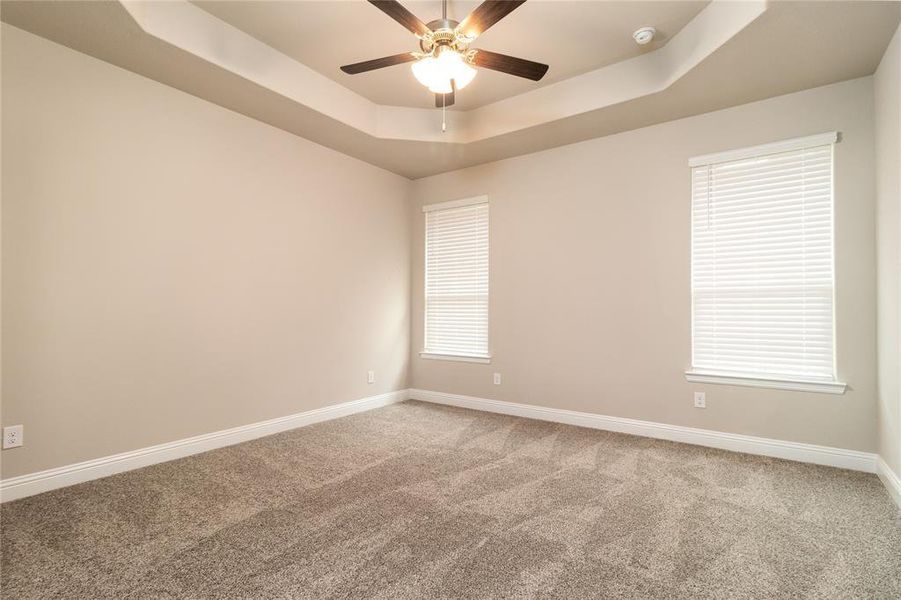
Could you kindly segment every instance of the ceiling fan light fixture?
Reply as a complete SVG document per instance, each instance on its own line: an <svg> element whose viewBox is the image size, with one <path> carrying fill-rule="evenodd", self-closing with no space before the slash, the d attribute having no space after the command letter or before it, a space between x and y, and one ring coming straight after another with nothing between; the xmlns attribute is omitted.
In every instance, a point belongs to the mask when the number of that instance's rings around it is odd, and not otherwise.
<svg viewBox="0 0 901 600"><path fill-rule="evenodd" d="M436 57L429 55L418 60L411 65L413 73L417 80L433 93L444 94L450 93L454 90L451 83L452 79L457 90L463 89L472 81L477 73L477 70L468 64L460 53L453 49L443 46Z"/></svg>
<svg viewBox="0 0 901 600"><path fill-rule="evenodd" d="M440 51L436 60L443 72L449 76L449 79L453 79L457 89L463 89L473 80L477 72L477 70L468 64L461 53L452 49L445 48L444 50Z"/></svg>
<svg viewBox="0 0 901 600"><path fill-rule="evenodd" d="M416 79L433 93L450 93L451 89L450 79L442 76L436 64L436 59L428 55L414 63L411 68Z"/></svg>
<svg viewBox="0 0 901 600"><path fill-rule="evenodd" d="M440 77L436 77L428 87L429 91L436 94L450 94L453 90L453 86L450 79Z"/></svg>

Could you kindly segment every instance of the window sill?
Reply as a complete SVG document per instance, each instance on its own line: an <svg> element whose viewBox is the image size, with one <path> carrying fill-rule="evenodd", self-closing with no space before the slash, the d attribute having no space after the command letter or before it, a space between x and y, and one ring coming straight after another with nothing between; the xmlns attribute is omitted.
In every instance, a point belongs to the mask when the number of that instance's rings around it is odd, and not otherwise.
<svg viewBox="0 0 901 600"><path fill-rule="evenodd" d="M423 351L418 354L423 359L452 361L477 363L486 364L490 364L491 356L474 356L458 355L434 353Z"/></svg>
<svg viewBox="0 0 901 600"><path fill-rule="evenodd" d="M687 381L691 382L754 387L774 389L844 395L847 383L838 382L768 378L699 371L686 371L685 376Z"/></svg>

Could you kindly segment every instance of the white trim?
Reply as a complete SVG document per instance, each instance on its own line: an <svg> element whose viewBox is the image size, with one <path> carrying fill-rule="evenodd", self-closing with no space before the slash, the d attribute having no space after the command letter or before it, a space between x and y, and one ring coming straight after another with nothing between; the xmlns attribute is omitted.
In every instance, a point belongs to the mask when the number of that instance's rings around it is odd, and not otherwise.
<svg viewBox="0 0 901 600"><path fill-rule="evenodd" d="M901 510L901 480L878 455L871 453L685 427L631 419L529 405L416 389L394 391L349 402L181 440L0 481L0 501L5 502L147 466L172 460L332 419L370 410L411 399L446 405L648 437L854 470L877 474Z"/></svg>
<svg viewBox="0 0 901 600"><path fill-rule="evenodd" d="M779 458L872 473L876 472L877 455L872 453L736 434L609 416L529 405L416 389L410 389L410 398L428 402L560 423L698 445L745 453Z"/></svg>
<svg viewBox="0 0 901 600"><path fill-rule="evenodd" d="M889 466L882 457L877 457L877 473L880 479L887 489L889 494L897 506L901 511L901 479Z"/></svg>
<svg viewBox="0 0 901 600"><path fill-rule="evenodd" d="M432 360L440 360L464 362L490 364L491 360L491 356L472 356L460 355L446 354L423 351L419 353L420 358Z"/></svg>
<svg viewBox="0 0 901 600"><path fill-rule="evenodd" d="M838 131L834 131L803 137L790 139L756 146L713 153L690 158L688 162L690 167L704 166L759 156L836 143L839 136Z"/></svg>
<svg viewBox="0 0 901 600"><path fill-rule="evenodd" d="M440 210L485 204L489 203L489 199L487 195L480 196L443 202L424 205L422 207L422 212L430 212Z"/></svg>
<svg viewBox="0 0 901 600"><path fill-rule="evenodd" d="M147 466L172 460L243 442L285 431L377 408L406 400L408 395L407 390L399 390L304 412L175 441L12 478L0 480L0 502L5 502Z"/></svg>
<svg viewBox="0 0 901 600"><path fill-rule="evenodd" d="M760 377L699 371L685 371L685 379L690 382L753 387L832 394L844 394L847 384L842 382L805 380L796 380Z"/></svg>

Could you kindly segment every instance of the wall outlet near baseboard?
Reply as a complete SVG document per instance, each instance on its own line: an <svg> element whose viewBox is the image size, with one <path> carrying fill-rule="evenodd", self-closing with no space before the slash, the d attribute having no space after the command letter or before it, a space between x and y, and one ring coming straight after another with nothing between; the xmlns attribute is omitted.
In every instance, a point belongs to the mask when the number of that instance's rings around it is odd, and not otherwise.
<svg viewBox="0 0 901 600"><path fill-rule="evenodd" d="M371 384L375 382L375 373L373 370L369 370L367 374L367 381L370 385Z"/></svg>
<svg viewBox="0 0 901 600"><path fill-rule="evenodd" d="M15 425L13 426L4 427L2 431L3 435L2 445L2 449L8 449L22 446L24 442L24 429L23 425Z"/></svg>
<svg viewBox="0 0 901 600"><path fill-rule="evenodd" d="M494 373L493 376L493 381L494 385L500 385L501 383L501 374L499 373Z"/></svg>
<svg viewBox="0 0 901 600"><path fill-rule="evenodd" d="M694 392L694 408L706 408L706 396L705 392Z"/></svg>

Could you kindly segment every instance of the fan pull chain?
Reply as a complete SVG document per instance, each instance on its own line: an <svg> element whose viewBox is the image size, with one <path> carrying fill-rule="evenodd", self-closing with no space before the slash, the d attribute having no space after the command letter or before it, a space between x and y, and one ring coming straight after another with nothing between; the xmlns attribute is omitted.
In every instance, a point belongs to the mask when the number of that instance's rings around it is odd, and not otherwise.
<svg viewBox="0 0 901 600"><path fill-rule="evenodd" d="M442 133L446 133L446 94L442 94L442 125L441 129ZM447 0L442 0L442 19L445 20L447 19ZM451 89L454 90L453 83L452 79L452 85Z"/></svg>

